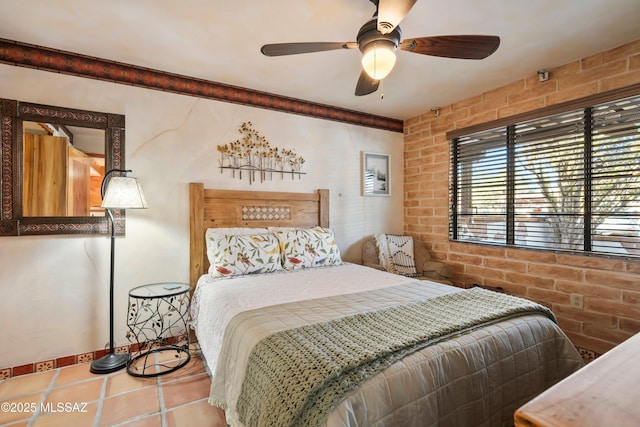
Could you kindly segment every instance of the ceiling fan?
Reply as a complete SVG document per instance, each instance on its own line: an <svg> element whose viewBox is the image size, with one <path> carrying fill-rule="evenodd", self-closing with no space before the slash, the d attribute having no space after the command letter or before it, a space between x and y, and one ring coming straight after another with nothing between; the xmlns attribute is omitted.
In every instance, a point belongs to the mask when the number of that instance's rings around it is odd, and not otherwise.
<svg viewBox="0 0 640 427"><path fill-rule="evenodd" d="M484 59L496 51L500 43L499 37L483 35L454 35L414 38L400 41L402 33L399 24L418 0L370 0L376 7L376 11L371 20L364 24L360 29L357 36L357 42L310 42L269 44L262 46L261 51L265 56L278 56L318 52L331 50L359 48L362 53L362 64L363 68L356 86L355 95L360 96L375 92L378 88L380 81L387 76L395 64L395 51L399 48L405 51L434 56L464 59Z"/></svg>

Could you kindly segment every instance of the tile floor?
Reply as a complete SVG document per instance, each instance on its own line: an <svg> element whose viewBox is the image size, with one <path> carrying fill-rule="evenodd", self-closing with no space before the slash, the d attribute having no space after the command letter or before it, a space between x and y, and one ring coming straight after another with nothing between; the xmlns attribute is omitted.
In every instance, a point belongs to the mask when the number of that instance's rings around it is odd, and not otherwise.
<svg viewBox="0 0 640 427"><path fill-rule="evenodd" d="M12 378L0 382L0 425L14 427L75 426L101 427L105 426L132 427L167 427L196 426L200 427L224 425L217 410L207 403L210 385L210 378L205 365L199 356L195 354L187 365L171 373L151 378L140 378L131 376L124 370L104 375L90 374L88 363L70 366Z"/></svg>

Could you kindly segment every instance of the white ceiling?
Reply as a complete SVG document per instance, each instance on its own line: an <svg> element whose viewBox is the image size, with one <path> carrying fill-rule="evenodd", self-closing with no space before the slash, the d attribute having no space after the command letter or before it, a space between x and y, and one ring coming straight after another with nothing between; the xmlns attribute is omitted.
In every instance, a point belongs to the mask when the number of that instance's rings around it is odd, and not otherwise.
<svg viewBox="0 0 640 427"><path fill-rule="evenodd" d="M500 36L501 44L496 53L481 61L439 58L399 51L395 68L383 82L383 89L364 97L353 96L360 69L360 53L356 49L277 57L264 57L259 48L266 43L317 41L336 42L355 41L358 30L374 13L376 7L368 0L74 0L0 0L0 37L180 74L398 119L406 119L535 74L537 70L556 67L640 38L640 0L419 0L401 24L404 38L456 34L483 34Z"/></svg>

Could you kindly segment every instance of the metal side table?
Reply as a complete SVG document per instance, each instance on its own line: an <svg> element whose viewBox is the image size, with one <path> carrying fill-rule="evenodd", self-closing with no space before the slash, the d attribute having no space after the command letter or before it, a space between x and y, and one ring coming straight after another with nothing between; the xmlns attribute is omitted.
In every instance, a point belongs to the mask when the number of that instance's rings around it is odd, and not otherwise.
<svg viewBox="0 0 640 427"><path fill-rule="evenodd" d="M131 375L139 377L153 377L172 372L187 364L191 357L189 350L189 332L188 328L190 297L189 299L190 284L168 282L143 285L130 290L127 323L129 330L127 334L128 339L136 343L132 346L136 351L132 352L131 358L127 365L127 372Z"/></svg>

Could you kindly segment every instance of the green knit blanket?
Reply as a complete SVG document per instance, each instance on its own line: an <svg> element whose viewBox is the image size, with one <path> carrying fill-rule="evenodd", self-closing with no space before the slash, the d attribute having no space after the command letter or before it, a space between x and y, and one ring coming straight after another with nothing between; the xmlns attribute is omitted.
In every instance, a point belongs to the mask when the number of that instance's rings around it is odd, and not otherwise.
<svg viewBox="0 0 640 427"><path fill-rule="evenodd" d="M392 307L274 333L260 341L251 351L237 407L240 421L247 426L317 426L323 424L327 415L344 397L347 392L356 388L359 384L405 356L449 337L508 318L534 313L541 313L556 321L550 310L531 301L478 288L467 290L405 305Z"/></svg>

